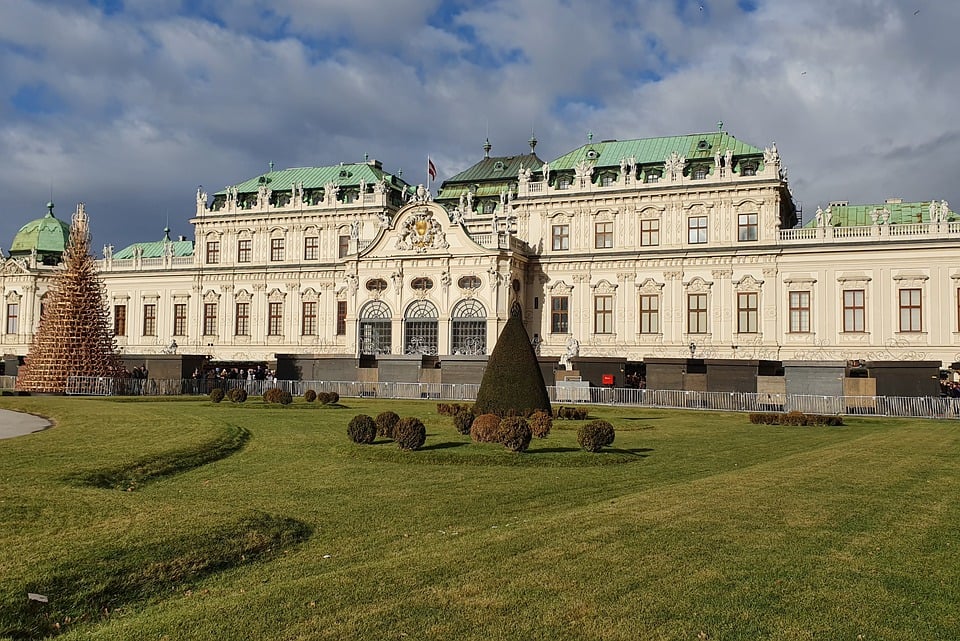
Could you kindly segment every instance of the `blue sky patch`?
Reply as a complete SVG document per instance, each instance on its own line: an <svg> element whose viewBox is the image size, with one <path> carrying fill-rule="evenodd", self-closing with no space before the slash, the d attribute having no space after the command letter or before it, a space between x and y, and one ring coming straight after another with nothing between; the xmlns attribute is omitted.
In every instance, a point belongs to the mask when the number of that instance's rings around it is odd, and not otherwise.
<svg viewBox="0 0 960 641"><path fill-rule="evenodd" d="M18 111L25 113L37 115L46 115L64 111L65 104L58 94L45 84L23 85L10 97L10 104Z"/></svg>

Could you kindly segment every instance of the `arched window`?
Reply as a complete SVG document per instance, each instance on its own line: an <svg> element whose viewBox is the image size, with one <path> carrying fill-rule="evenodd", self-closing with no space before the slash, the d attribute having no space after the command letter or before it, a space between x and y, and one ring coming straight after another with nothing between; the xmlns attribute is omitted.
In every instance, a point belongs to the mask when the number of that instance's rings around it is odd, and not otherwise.
<svg viewBox="0 0 960 641"><path fill-rule="evenodd" d="M451 319L451 353L455 355L478 355L486 353L486 337L487 331L486 312L484 306L478 301L474 299L468 299L457 303L452 312Z"/></svg>
<svg viewBox="0 0 960 641"><path fill-rule="evenodd" d="M407 309L404 325L405 332L404 349L405 354L413 354L436 355L438 351L438 310L432 302L425 300L418 300L410 305Z"/></svg>
<svg viewBox="0 0 960 641"><path fill-rule="evenodd" d="M361 354L389 354L392 348L391 341L391 322L392 314L390 308L380 300L371 302L362 308L360 315L358 339L359 343L359 350Z"/></svg>

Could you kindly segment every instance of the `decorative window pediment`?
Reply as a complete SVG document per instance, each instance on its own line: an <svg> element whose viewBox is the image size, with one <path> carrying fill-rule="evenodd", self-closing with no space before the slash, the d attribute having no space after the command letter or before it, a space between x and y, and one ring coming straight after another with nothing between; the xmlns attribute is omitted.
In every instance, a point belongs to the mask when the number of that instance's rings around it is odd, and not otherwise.
<svg viewBox="0 0 960 641"><path fill-rule="evenodd" d="M924 274L898 274L893 276L893 279L899 288L920 288L924 286L927 280L929 280L929 276Z"/></svg>
<svg viewBox="0 0 960 641"><path fill-rule="evenodd" d="M312 288L308 288L301 293L301 299L306 302L313 302L318 301L319 293Z"/></svg>
<svg viewBox="0 0 960 641"><path fill-rule="evenodd" d="M764 281L755 279L752 275L746 275L738 281L734 281L734 286L737 291L747 292L752 291L759 291Z"/></svg>
<svg viewBox="0 0 960 641"><path fill-rule="evenodd" d="M208 290L204 293L203 298L204 302L217 302L221 295L213 290Z"/></svg>
<svg viewBox="0 0 960 641"><path fill-rule="evenodd" d="M22 297L20 293L14 290L10 290L6 295L5 300L9 303L18 303Z"/></svg>
<svg viewBox="0 0 960 641"><path fill-rule="evenodd" d="M285 299L286 294L278 288L275 288L268 293L267 298L269 302L281 302Z"/></svg>
<svg viewBox="0 0 960 641"><path fill-rule="evenodd" d="M664 283L657 283L653 278L646 278L643 282L636 285L638 292L646 294L660 294L664 286Z"/></svg>
<svg viewBox="0 0 960 641"><path fill-rule="evenodd" d="M591 285L591 289L593 289L596 294L612 294L616 292L617 286L604 279L600 281L595 285Z"/></svg>
<svg viewBox="0 0 960 641"><path fill-rule="evenodd" d="M689 292L709 292L713 283L707 281L701 277L696 277L683 284L685 288Z"/></svg>
<svg viewBox="0 0 960 641"><path fill-rule="evenodd" d="M252 294L244 289L240 289L235 295L235 300L239 302L250 302L252 299Z"/></svg>
<svg viewBox="0 0 960 641"><path fill-rule="evenodd" d="M562 280L555 283L547 287L553 296L562 296L569 295L572 291L573 287L567 284Z"/></svg>

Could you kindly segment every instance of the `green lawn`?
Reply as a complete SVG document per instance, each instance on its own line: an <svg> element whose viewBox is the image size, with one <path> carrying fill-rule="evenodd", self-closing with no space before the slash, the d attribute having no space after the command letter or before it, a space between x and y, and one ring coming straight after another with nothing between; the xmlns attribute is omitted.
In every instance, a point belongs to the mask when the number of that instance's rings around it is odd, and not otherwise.
<svg viewBox="0 0 960 641"><path fill-rule="evenodd" d="M0 408L21 409L53 418L56 428L0 443L0 637L37 638L59 622L61 639L271 639L489 639L960 640L960 424L952 421L848 419L845 427L788 427L749 425L746 415L608 407L591 407L591 418L607 418L618 430L613 447L597 455L576 446L576 422L557 421L548 440L535 440L526 454L511 454L499 446L471 444L430 402L342 399L343 408L265 407L257 398L240 407L197 400L115 400L2 397ZM354 414L389 410L422 418L429 433L424 451L402 452L388 441L362 447L348 442L345 427ZM28 603L27 592L45 594L49 604Z"/></svg>

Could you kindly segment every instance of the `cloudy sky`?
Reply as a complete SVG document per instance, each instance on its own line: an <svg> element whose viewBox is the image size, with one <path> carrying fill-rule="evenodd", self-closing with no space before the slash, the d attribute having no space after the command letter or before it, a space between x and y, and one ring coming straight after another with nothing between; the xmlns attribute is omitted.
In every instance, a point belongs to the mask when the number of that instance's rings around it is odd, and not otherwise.
<svg viewBox="0 0 960 641"><path fill-rule="evenodd" d="M43 214L52 191L58 216L67 220L77 202L84 201L93 224L94 246L160 239L168 220L174 235L188 234L198 184L210 193L267 171L270 161L279 168L361 161L366 153L413 182L422 182L426 154L432 155L443 179L478 161L487 134L497 155L524 153L532 130L540 142L536 152L547 161L585 142L589 131L598 139L625 139L713 131L718 120L736 137L760 147L776 141L805 218L827 201L880 202L893 195L909 200L945 199L960 207L960 125L960 72L954 43L960 20L960 2L949 0L515 0L483 2L423 0L0 0L0 244L5 252L20 225Z"/></svg>

